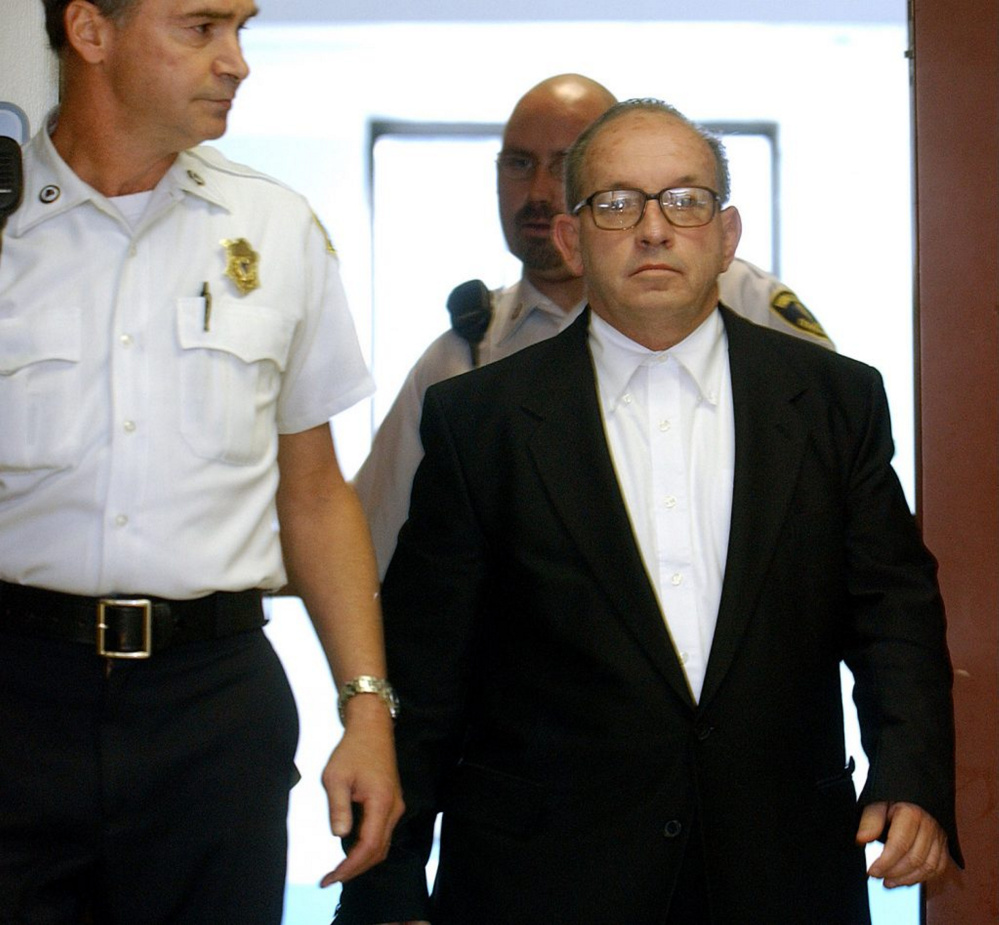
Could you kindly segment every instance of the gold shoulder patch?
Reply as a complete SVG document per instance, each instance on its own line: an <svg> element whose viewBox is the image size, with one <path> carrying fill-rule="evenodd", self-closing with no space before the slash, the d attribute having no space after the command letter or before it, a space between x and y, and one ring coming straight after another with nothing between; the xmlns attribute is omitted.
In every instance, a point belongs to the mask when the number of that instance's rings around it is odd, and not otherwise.
<svg viewBox="0 0 999 925"><path fill-rule="evenodd" d="M771 299L770 309L778 314L790 325L823 340L828 340L828 336L818 321L791 290L784 288L775 292Z"/></svg>
<svg viewBox="0 0 999 925"><path fill-rule="evenodd" d="M323 235L324 239L325 239L327 252L331 255L336 255L336 251L327 231L318 216L313 211L312 215L313 219Z"/></svg>

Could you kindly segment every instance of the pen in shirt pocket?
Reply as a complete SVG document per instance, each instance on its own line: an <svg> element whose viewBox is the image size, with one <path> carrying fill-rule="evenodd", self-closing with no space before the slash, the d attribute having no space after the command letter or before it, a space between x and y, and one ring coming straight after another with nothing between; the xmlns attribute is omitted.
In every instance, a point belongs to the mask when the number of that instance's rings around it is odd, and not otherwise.
<svg viewBox="0 0 999 925"><path fill-rule="evenodd" d="M203 330L207 333L210 329L210 323L212 307L212 299L208 282L206 281L202 284L201 295L204 301Z"/></svg>

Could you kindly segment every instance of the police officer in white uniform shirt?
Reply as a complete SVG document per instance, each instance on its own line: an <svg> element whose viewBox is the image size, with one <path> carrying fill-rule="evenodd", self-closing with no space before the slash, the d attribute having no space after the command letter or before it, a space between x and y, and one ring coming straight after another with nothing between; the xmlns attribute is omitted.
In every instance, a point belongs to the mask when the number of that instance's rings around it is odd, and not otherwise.
<svg viewBox="0 0 999 925"><path fill-rule="evenodd" d="M499 213L509 251L523 263L523 278L513 286L488 294L491 321L474 350L455 329L445 332L430 345L411 370L374 439L370 453L353 481L369 520L380 573L383 577L408 510L412 479L423 454L419 433L423 396L430 385L501 358L560 332L578 316L584 305L583 282L567 268L549 236L552 217L565 209L562 168L563 157L582 130L617 101L605 87L582 75L562 74L542 81L521 98L507 122L497 166ZM719 280L721 302L751 321L833 348L822 327L788 287L770 273L737 258Z"/></svg>
<svg viewBox="0 0 999 925"><path fill-rule="evenodd" d="M281 921L287 844L286 819L298 720L287 679L263 632L261 593L291 583L302 595L341 690L345 732L324 773L333 832L357 839L347 857L323 882L348 879L380 860L402 807L392 741L393 697L385 673L375 566L363 513L336 462L328 418L371 392L330 241L304 199L269 178L231 162L201 142L221 135L238 86L248 73L238 33L257 10L252 0L44 0L50 42L61 58L62 106L24 150L24 203L6 224L0 267L0 739L0 922L268 923Z"/></svg>

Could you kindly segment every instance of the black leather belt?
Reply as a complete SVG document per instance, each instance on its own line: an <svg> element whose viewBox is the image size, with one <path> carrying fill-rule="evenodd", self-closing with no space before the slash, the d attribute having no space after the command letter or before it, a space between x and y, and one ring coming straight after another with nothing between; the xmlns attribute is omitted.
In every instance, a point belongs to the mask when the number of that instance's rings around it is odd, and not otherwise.
<svg viewBox="0 0 999 925"><path fill-rule="evenodd" d="M219 592L193 600L172 600L134 595L96 598L75 595L0 581L0 631L15 635L51 638L93 646L97 655L108 658L143 659L172 646L220 638L261 627L265 622L261 591Z"/></svg>

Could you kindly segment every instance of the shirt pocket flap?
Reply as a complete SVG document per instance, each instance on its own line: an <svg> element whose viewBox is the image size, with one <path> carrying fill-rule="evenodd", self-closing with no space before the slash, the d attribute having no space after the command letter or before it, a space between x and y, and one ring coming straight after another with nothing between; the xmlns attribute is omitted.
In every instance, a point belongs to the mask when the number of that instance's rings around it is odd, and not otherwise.
<svg viewBox="0 0 999 925"><path fill-rule="evenodd" d="M286 366L295 325L294 320L267 306L224 298L215 298L208 307L203 297L187 297L179 300L178 323L178 334L181 347L185 349L205 349L226 352L246 363L271 361L283 372Z"/></svg>
<svg viewBox="0 0 999 925"><path fill-rule="evenodd" d="M81 355L80 316L78 311L71 309L48 309L26 316L0 318L0 375L8 376L34 364L51 361L80 363Z"/></svg>

